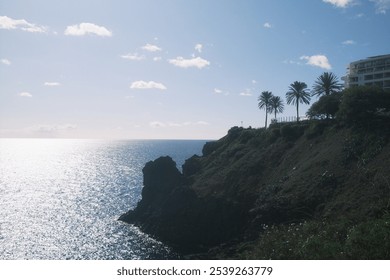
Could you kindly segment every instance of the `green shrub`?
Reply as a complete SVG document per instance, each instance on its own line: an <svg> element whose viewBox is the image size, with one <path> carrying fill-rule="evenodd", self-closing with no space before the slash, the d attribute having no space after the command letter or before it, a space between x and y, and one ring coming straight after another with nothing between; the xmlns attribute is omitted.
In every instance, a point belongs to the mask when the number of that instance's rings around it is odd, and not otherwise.
<svg viewBox="0 0 390 280"><path fill-rule="evenodd" d="M310 221L299 223L292 223L287 225L271 226L263 225L263 230L257 241L239 256L240 258L251 259L382 259L386 260L390 259L390 215L386 214L381 218L368 220L355 224L351 220L340 218L336 221Z"/></svg>
<svg viewBox="0 0 390 280"><path fill-rule="evenodd" d="M345 246L349 258L356 259L390 259L390 215L386 215L381 219L377 219L365 222L356 226L352 227L348 235Z"/></svg>
<svg viewBox="0 0 390 280"><path fill-rule="evenodd" d="M383 137L373 133L368 133L364 134L360 133L355 133L345 138L343 147L344 157L345 161L348 162L354 160L358 161L358 165L365 165L381 152L382 148L386 145L386 139Z"/></svg>
<svg viewBox="0 0 390 280"><path fill-rule="evenodd" d="M386 125L390 119L390 92L386 92L380 88L364 86L350 88L345 90L342 99L337 117L344 122L351 125L368 129L372 129L379 125L380 126Z"/></svg>
<svg viewBox="0 0 390 280"><path fill-rule="evenodd" d="M329 95L325 95L320 97L320 98L317 102L313 103L311 107L309 109L306 114L310 119L323 119L334 118L339 109L339 108L341 101L342 94L338 92L336 92Z"/></svg>

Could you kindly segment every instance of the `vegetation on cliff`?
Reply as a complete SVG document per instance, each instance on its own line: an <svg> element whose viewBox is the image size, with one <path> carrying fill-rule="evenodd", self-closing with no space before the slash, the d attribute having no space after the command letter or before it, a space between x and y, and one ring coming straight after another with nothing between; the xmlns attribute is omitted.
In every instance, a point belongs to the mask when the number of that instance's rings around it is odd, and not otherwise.
<svg viewBox="0 0 390 280"><path fill-rule="evenodd" d="M225 137L217 141L207 143L203 149L203 156L194 156L186 161L181 174L169 157L160 158L147 164L144 169L144 184L143 197L136 208L123 215L121 219L135 224L184 253L203 253L196 257L209 258L322 259L390 259L390 93L371 88L361 88L347 91L338 100L336 113L313 108L313 120L296 123L273 124L267 129L246 129L239 127L232 128Z"/></svg>

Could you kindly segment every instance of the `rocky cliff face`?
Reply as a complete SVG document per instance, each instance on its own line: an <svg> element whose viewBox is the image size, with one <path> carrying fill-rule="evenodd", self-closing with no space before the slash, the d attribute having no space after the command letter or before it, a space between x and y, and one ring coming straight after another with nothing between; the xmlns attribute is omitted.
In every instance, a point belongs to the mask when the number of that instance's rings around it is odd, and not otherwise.
<svg viewBox="0 0 390 280"><path fill-rule="evenodd" d="M121 220L138 225L143 230L154 235L184 252L198 252L227 240L238 234L242 229L244 214L238 209L238 205L217 197L199 197L195 190L190 187L189 181L189 177L185 176L179 172L174 161L169 157L160 157L154 161L147 163L143 170L144 178L144 187L142 193L142 199L134 210L128 212L120 217Z"/></svg>
<svg viewBox="0 0 390 280"><path fill-rule="evenodd" d="M203 147L203 156L194 156L185 162L182 174L177 170L176 165L170 157L163 157L147 164L143 170L144 178L144 187L141 200L136 208L121 216L121 220L134 224L185 253L201 252L223 243L235 243L256 239L268 225L279 225L312 220L336 220L342 217L356 221L378 217L390 207L390 149L388 132L365 134L338 127L331 123L322 123L276 126L263 130L232 128L225 137L217 141L208 143Z"/></svg>

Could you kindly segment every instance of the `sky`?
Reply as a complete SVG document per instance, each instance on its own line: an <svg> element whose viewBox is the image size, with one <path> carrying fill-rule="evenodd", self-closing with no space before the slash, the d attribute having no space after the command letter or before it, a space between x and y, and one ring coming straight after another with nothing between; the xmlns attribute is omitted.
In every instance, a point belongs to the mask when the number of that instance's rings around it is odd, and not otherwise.
<svg viewBox="0 0 390 280"><path fill-rule="evenodd" d="M172 0L86 1L0 0L0 137L77 138L160 139L217 139L224 136L230 127L239 126L258 128L264 126L266 111L258 109L258 97L262 91L270 91L284 100L290 84L296 81L305 82L311 90L316 79L324 72L332 72L340 78L346 74L346 68L350 62L373 56L390 53L390 0ZM295 106L285 104L285 111L277 117L296 116ZM305 115L309 105L300 105L300 115Z"/></svg>

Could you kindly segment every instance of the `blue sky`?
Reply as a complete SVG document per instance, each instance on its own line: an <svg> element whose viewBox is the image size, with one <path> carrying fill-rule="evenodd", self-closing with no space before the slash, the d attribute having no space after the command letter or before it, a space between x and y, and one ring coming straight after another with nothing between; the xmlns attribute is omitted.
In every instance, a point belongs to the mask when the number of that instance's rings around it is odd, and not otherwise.
<svg viewBox="0 0 390 280"><path fill-rule="evenodd" d="M266 113L257 108L257 98L261 92L267 90L284 98L290 84L297 80L304 82L311 88L317 77L328 70L340 77L344 75L349 62L372 56L390 53L390 0L231 0L207 0L71 1L0 1L0 137L126 138L131 139L215 139L223 136L230 127L237 125L263 127ZM285 105L285 111L281 116L295 116L295 106ZM309 106L300 106L300 114L304 115Z"/></svg>

